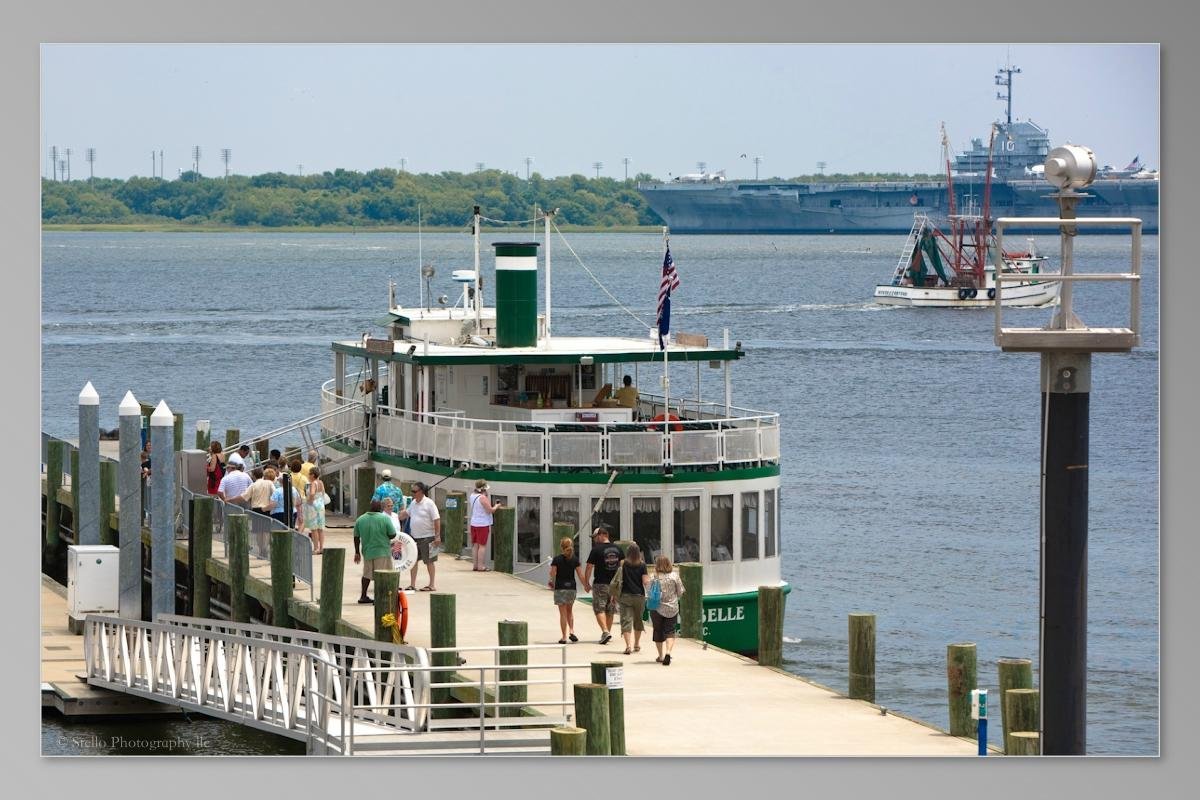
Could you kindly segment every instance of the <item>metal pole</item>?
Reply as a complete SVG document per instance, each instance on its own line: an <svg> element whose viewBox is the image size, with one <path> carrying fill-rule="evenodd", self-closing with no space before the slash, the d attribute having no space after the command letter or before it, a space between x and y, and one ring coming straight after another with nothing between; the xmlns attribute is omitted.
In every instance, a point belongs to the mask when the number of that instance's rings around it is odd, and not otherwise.
<svg viewBox="0 0 1200 800"><path fill-rule="evenodd" d="M732 389L731 385L730 364L729 359L723 362L725 390L725 418L728 419L731 414L731 397ZM730 343L730 333L728 328L723 328L723 348L728 351Z"/></svg>
<svg viewBox="0 0 1200 800"><path fill-rule="evenodd" d="M175 481L174 415L164 401L160 401L150 419L151 441L153 456L153 479L151 483L151 505L152 513L151 536L151 621L155 620L161 614L175 614L174 502Z"/></svg>
<svg viewBox="0 0 1200 800"><path fill-rule="evenodd" d="M1091 353L1047 352L1041 358L1043 445L1042 551L1041 576L1042 595L1041 624L1041 727L1043 755L1084 755L1086 743L1088 473Z"/></svg>
<svg viewBox="0 0 1200 800"><path fill-rule="evenodd" d="M476 335L483 336L481 322L481 292L482 286L480 256L480 208L477 204L474 208L474 242L475 302Z"/></svg>
<svg viewBox="0 0 1200 800"><path fill-rule="evenodd" d="M72 492L77 498L76 507L80 515L75 522L78 545L100 545L99 450L99 396L89 381L78 395L79 469L72 476Z"/></svg>
<svg viewBox="0 0 1200 800"><path fill-rule="evenodd" d="M548 344L551 336L551 316L552 312L551 291L551 240L550 233L551 221L554 215L554 211L546 211L545 216L545 283L546 305L546 344Z"/></svg>
<svg viewBox="0 0 1200 800"><path fill-rule="evenodd" d="M118 610L121 617L132 619L142 619L141 511L140 448L141 415L140 405L132 393L128 391L119 405L119 463L118 467L119 521L119 587Z"/></svg>

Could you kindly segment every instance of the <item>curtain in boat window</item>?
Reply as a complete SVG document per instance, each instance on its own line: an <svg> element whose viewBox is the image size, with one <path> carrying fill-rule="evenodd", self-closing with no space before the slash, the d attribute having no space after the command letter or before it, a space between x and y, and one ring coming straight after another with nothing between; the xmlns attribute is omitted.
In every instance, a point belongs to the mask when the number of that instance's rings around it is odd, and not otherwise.
<svg viewBox="0 0 1200 800"><path fill-rule="evenodd" d="M517 496L517 560L524 563L538 563L541 559L541 543L540 539L541 531L540 521L541 497Z"/></svg>
<svg viewBox="0 0 1200 800"><path fill-rule="evenodd" d="M741 496L741 560L759 559L760 550L759 543L759 518L758 514L759 498L758 492L744 492Z"/></svg>
<svg viewBox="0 0 1200 800"><path fill-rule="evenodd" d="M714 562L732 560L733 544L733 495L711 495L710 500L710 560Z"/></svg>
<svg viewBox="0 0 1200 800"><path fill-rule="evenodd" d="M674 562L698 562L700 554L699 548L700 526L700 495L694 496L677 496L673 498L674 509L673 520Z"/></svg>
<svg viewBox="0 0 1200 800"><path fill-rule="evenodd" d="M651 561L661 553L661 499L657 497L634 497L633 502L633 525L632 538L638 544L647 560Z"/></svg>

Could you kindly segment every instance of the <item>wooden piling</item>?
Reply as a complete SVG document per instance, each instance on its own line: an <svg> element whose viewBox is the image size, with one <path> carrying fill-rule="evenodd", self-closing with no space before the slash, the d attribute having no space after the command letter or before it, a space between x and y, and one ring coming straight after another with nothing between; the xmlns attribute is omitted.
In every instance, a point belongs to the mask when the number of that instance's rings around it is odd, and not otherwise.
<svg viewBox="0 0 1200 800"><path fill-rule="evenodd" d="M758 590L758 660L761 665L777 667L782 666L782 637L785 597L781 586L760 586Z"/></svg>
<svg viewBox="0 0 1200 800"><path fill-rule="evenodd" d="M192 600L192 615L201 618L211 618L210 597L210 585L207 570L207 563L212 553L213 514L214 498L206 495L198 495L193 499L192 524L192 551L189 556L193 587Z"/></svg>
<svg viewBox="0 0 1200 800"><path fill-rule="evenodd" d="M610 755L626 755L625 746L624 713L624 701L623 680L621 686L617 687L608 686L607 675L609 668L624 668L624 663L617 661L604 661L600 662L591 662L590 666L592 683L606 685L608 694L608 707L610 738Z"/></svg>
<svg viewBox="0 0 1200 800"><path fill-rule="evenodd" d="M342 615L343 591L343 576L345 561L345 548L332 548L328 547L323 550L319 606L319 620L318 627L320 634L335 635L337 630L337 624Z"/></svg>
<svg viewBox="0 0 1200 800"><path fill-rule="evenodd" d="M701 639L703 632L703 569L701 564L688 562L675 565L684 588L684 593L679 599L679 618L680 629L679 634L682 638ZM653 567L651 563L650 568L653 576Z"/></svg>
<svg viewBox="0 0 1200 800"><path fill-rule="evenodd" d="M516 524L516 507L506 505L495 512L493 524L493 547L494 571L512 574L514 570L514 555Z"/></svg>
<svg viewBox="0 0 1200 800"><path fill-rule="evenodd" d="M227 533L226 540L226 554L229 565L229 582L231 619L235 622L249 622L248 603L245 590L249 567L248 547L249 541L249 520L246 514L226 516Z"/></svg>
<svg viewBox="0 0 1200 800"><path fill-rule="evenodd" d="M74 544L81 544L79 536L80 508L80 478L79 451L77 447L71 447L69 457L71 481L71 502L72 518L70 539Z"/></svg>
<svg viewBox="0 0 1200 800"><path fill-rule="evenodd" d="M1005 725L1004 747L1006 754L1023 754L1015 751L1018 744L1016 733L1039 732L1040 693L1038 689L1030 688L1015 688L1004 691L1002 712ZM1035 752L1026 754L1039 754Z"/></svg>
<svg viewBox="0 0 1200 800"><path fill-rule="evenodd" d="M240 429L236 428L226 428L224 447L226 453L228 453L228 449L239 442L241 437Z"/></svg>
<svg viewBox="0 0 1200 800"><path fill-rule="evenodd" d="M949 721L949 731L951 735L973 738L977 736L976 723L970 716L971 707L970 692L977 688L977 674L976 645L972 643L959 643L947 645L947 666Z"/></svg>
<svg viewBox="0 0 1200 800"><path fill-rule="evenodd" d="M1019 658L1001 658L997 660L1000 707L1002 714L1002 742L1007 751L1008 734L1013 730L1006 707L1005 697L1008 690L1017 688L1028 689L1033 687L1032 664L1031 659Z"/></svg>
<svg viewBox="0 0 1200 800"><path fill-rule="evenodd" d="M550 732L551 750L551 755L576 756L586 755L587 732L584 728L568 726L552 728Z"/></svg>
<svg viewBox="0 0 1200 800"><path fill-rule="evenodd" d="M116 511L117 473L118 463L111 461L101 461L99 465L100 507L100 524L99 529L100 541L102 545L116 545L118 540L116 533L111 524L113 515Z"/></svg>
<svg viewBox="0 0 1200 800"><path fill-rule="evenodd" d="M195 449L208 451L211 443L211 432L198 429L195 432Z"/></svg>
<svg viewBox="0 0 1200 800"><path fill-rule="evenodd" d="M375 570L373 574L374 588L374 634L376 641L393 643L393 627L384 625L383 618L387 615L397 615L397 594L400 584L400 572L396 570ZM399 625L399 617L395 620Z"/></svg>
<svg viewBox="0 0 1200 800"><path fill-rule="evenodd" d="M370 502L375 490L375 472L373 467L369 465L359 465L355 470L355 502L354 513L356 517L368 512L370 508Z"/></svg>
<svg viewBox="0 0 1200 800"><path fill-rule="evenodd" d="M63 464L67 446L65 442L52 438L47 444L46 487L46 523L43 545L43 561L48 566L58 560L62 551L62 542L59 534L61 515L61 509L58 498L63 482Z"/></svg>
<svg viewBox="0 0 1200 800"><path fill-rule="evenodd" d="M184 434L184 415L181 413L173 413L173 434L174 452L178 453L183 450Z"/></svg>
<svg viewBox="0 0 1200 800"><path fill-rule="evenodd" d="M608 690L606 685L594 683L580 683L574 685L574 701L576 719L579 726L587 731L586 755L611 755L611 736L609 726L609 717Z"/></svg>
<svg viewBox="0 0 1200 800"><path fill-rule="evenodd" d="M264 438L255 441L254 445L260 464L267 461L270 455L269 450L269 439Z"/></svg>
<svg viewBox="0 0 1200 800"><path fill-rule="evenodd" d="M568 538L572 540L574 551L578 557L581 550L580 543L576 536L576 527L568 523L554 522L552 525L552 537L553 549L556 554L560 552L560 548L559 544L563 538Z"/></svg>
<svg viewBox="0 0 1200 800"><path fill-rule="evenodd" d="M502 646L514 645L521 646L528 646L528 622L503 620L498 622L498 643ZM499 702L528 702L528 686L499 686L498 698ZM503 651L498 652L498 663L504 665L526 665L528 661L528 650ZM499 671L499 681L526 681L529 674L526 669L505 669ZM520 709L516 706L501 707L499 716L505 717L520 716Z"/></svg>
<svg viewBox="0 0 1200 800"><path fill-rule="evenodd" d="M432 648L448 648L456 646L456 594L435 592L430 595L430 643ZM457 653L453 651L431 653L430 658L431 666L457 667L458 663ZM435 688L431 690L432 703L447 703L450 697L450 690L446 688ZM449 682L453 673L452 671L430 673L432 682L439 683ZM443 718L449 716L448 709L435 709L431 710L434 718Z"/></svg>
<svg viewBox="0 0 1200 800"><path fill-rule="evenodd" d="M460 491L451 491L446 493L443 503L444 507L441 513L442 517L442 535L445 554L456 558L461 556L465 541L465 524L467 495Z"/></svg>
<svg viewBox="0 0 1200 800"><path fill-rule="evenodd" d="M876 686L875 674L876 636L876 619L875 614L853 613L848 615L849 667L848 696L852 699L857 699L875 702Z"/></svg>
<svg viewBox="0 0 1200 800"><path fill-rule="evenodd" d="M289 609L289 602L293 594L292 585L293 578L292 561L292 534L290 530L272 530L270 536L270 546L272 613L273 626L287 628L293 627Z"/></svg>
<svg viewBox="0 0 1200 800"><path fill-rule="evenodd" d="M1035 731L1019 731L1011 733L1012 741L1012 747L1011 752L1006 751L1006 754L1017 756L1036 756L1040 755L1040 734Z"/></svg>

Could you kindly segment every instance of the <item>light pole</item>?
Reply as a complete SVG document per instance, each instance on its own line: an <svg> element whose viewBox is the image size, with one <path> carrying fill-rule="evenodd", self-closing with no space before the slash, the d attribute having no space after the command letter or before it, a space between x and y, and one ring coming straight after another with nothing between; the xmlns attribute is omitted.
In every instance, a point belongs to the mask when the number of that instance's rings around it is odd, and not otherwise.
<svg viewBox="0 0 1200 800"><path fill-rule="evenodd" d="M824 176L824 172L826 165L827 167L827 162L823 161L818 161L816 164L820 175Z"/></svg>
<svg viewBox="0 0 1200 800"><path fill-rule="evenodd" d="M526 168L526 180L528 181L530 177L530 171L531 165L534 160L533 157L526 156L524 160Z"/></svg>
<svg viewBox="0 0 1200 800"><path fill-rule="evenodd" d="M597 179L599 178L599 174L600 170L603 166L603 162L597 161L592 163L592 165L595 170Z"/></svg>
<svg viewBox="0 0 1200 800"><path fill-rule="evenodd" d="M762 161L762 156L754 156L753 160L755 167L755 181L759 180L759 166Z"/></svg>
<svg viewBox="0 0 1200 800"><path fill-rule="evenodd" d="M631 159L629 157L625 157L621 160L624 166L624 180L628 182L628 167L630 163Z"/></svg>

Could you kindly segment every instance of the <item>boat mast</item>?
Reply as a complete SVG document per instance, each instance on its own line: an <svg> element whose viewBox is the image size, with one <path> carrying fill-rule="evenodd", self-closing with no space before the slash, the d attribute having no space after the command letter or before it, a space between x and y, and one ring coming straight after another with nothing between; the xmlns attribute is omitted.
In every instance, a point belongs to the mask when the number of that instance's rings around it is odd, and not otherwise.
<svg viewBox="0 0 1200 800"><path fill-rule="evenodd" d="M480 207L476 204L473 209L473 223L475 286L474 304L475 316L475 331L477 336L482 336L481 317L481 280L480 257Z"/></svg>
<svg viewBox="0 0 1200 800"><path fill-rule="evenodd" d="M662 336L660 327L657 332L662 339L663 371L662 381L664 402L663 417L663 452L667 454L669 445L669 428L668 424L670 417L669 390L669 382L668 342L666 337ZM669 230L668 226L663 226L663 235L664 249L669 248Z"/></svg>
<svg viewBox="0 0 1200 800"><path fill-rule="evenodd" d="M421 223L421 205L419 202L418 207L418 273L419 295L419 307L423 309L425 304L424 297L423 254L422 246Z"/></svg>
<svg viewBox="0 0 1200 800"><path fill-rule="evenodd" d="M545 317L546 321L545 326L546 331L545 342L549 344L551 333L552 298L551 289L551 242L550 229L552 220L557 210L552 211L545 211L543 215L545 220L545 286L546 304Z"/></svg>
<svg viewBox="0 0 1200 800"><path fill-rule="evenodd" d="M1004 94L997 92L997 99L1006 101L1006 125L1011 127L1012 121L1012 75L1022 73L1019 68L1006 63L1006 66L998 69L995 78L996 85L1005 88Z"/></svg>

